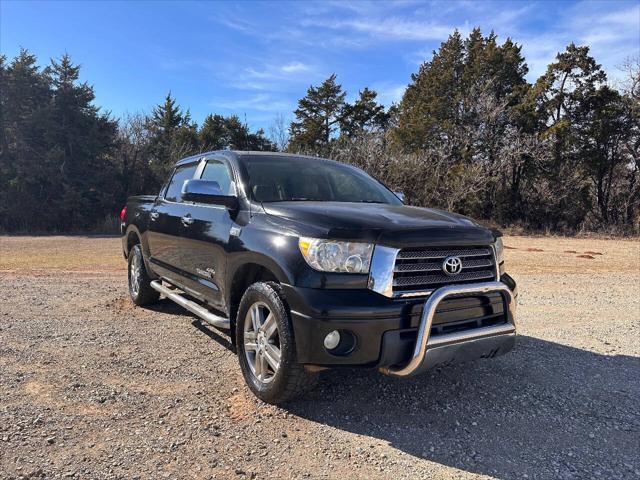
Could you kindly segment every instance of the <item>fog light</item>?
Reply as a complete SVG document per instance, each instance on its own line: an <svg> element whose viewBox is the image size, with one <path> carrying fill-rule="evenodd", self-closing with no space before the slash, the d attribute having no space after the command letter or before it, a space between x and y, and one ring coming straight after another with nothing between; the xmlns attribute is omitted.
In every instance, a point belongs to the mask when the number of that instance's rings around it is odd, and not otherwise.
<svg viewBox="0 0 640 480"><path fill-rule="evenodd" d="M324 339L324 345L326 349L330 350L334 349L339 345L340 341L340 333L336 330L335 330L328 333Z"/></svg>

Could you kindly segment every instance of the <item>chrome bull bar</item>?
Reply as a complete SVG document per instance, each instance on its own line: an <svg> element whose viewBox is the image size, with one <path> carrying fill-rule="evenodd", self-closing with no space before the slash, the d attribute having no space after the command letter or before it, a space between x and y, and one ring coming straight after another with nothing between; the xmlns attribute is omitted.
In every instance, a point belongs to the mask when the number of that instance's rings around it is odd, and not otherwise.
<svg viewBox="0 0 640 480"><path fill-rule="evenodd" d="M497 281L464 285L451 285L439 288L433 292L425 302L422 313L416 342L412 356L407 364L399 367L393 366L381 369L382 373L394 376L404 377L417 374L447 360L468 359L485 356L486 352L494 352L502 349L504 353L512 348L516 331L515 322L516 303L511 290L504 283ZM501 293L505 306L506 323L499 325L478 328L430 337L432 322L438 306L447 297L458 295L470 295L494 293Z"/></svg>

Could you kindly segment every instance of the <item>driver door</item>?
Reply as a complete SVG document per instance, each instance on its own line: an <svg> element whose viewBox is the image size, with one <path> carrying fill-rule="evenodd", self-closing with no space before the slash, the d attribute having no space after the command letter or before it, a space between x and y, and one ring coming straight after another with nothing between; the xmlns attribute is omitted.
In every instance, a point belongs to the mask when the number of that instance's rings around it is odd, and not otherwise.
<svg viewBox="0 0 640 480"><path fill-rule="evenodd" d="M189 213L191 217L191 223L183 228L183 256L182 260L189 282L188 286L196 291L212 305L224 310L224 281L226 277L226 261L231 227L235 224L228 209L223 206L197 203L189 204ZM230 164L224 159L208 158L199 179L217 182L223 195L236 195L236 191L233 173Z"/></svg>

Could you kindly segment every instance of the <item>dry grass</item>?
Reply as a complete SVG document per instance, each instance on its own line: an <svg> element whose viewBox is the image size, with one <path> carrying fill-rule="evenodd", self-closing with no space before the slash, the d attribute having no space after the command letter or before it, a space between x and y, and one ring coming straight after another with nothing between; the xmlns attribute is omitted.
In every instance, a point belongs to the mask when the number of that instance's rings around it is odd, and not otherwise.
<svg viewBox="0 0 640 480"><path fill-rule="evenodd" d="M124 270L126 265L122 255L120 237L90 236L0 236L0 272L27 272L54 271L60 272L69 271L117 271Z"/></svg>
<svg viewBox="0 0 640 480"><path fill-rule="evenodd" d="M537 237L507 236L504 241L506 249L505 253L508 271L520 273L615 273L640 273L640 241L636 239L632 240L624 239L604 239L553 237Z"/></svg>

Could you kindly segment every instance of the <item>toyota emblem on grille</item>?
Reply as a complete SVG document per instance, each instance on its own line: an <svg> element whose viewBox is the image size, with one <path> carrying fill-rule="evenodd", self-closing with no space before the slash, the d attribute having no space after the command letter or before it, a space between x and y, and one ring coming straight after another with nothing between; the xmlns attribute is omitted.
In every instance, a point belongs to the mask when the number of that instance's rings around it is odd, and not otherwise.
<svg viewBox="0 0 640 480"><path fill-rule="evenodd" d="M442 264L442 269L444 273L451 276L456 275L460 273L462 269L462 262L460 258L455 256L452 256L445 258Z"/></svg>

